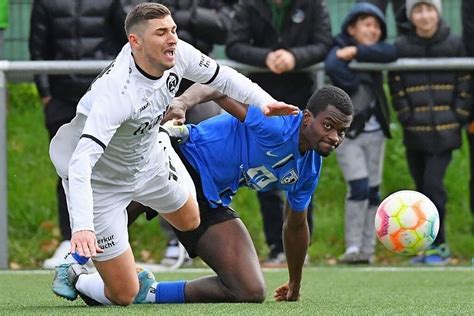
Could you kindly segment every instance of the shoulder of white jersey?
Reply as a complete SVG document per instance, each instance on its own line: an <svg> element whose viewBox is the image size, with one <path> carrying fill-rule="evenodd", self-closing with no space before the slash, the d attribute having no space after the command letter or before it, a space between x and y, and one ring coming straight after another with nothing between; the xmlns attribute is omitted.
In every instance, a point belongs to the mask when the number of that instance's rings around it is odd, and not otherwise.
<svg viewBox="0 0 474 316"><path fill-rule="evenodd" d="M122 100L128 99L130 91L134 90L134 87L130 87L130 82L129 78L130 70L130 64L131 52L129 44L126 44L122 49L122 50L112 62L102 70L100 74L95 78L86 94L81 99L78 105L78 112L87 115L90 111L91 107L95 100L100 99L105 99L113 103L117 106L120 104ZM132 104L129 102L125 102L125 104Z"/></svg>
<svg viewBox="0 0 474 316"><path fill-rule="evenodd" d="M182 40L178 40L176 52L176 59L175 70L184 77L193 81L203 84L209 84L215 79L219 72L220 66L216 61L199 50L190 44Z"/></svg>
<svg viewBox="0 0 474 316"><path fill-rule="evenodd" d="M189 51L195 49L192 45L180 39L178 39L178 41L175 53L176 55L176 59L175 57L176 63L174 67L174 68L183 69L186 67L186 63L188 62L187 58L188 54Z"/></svg>

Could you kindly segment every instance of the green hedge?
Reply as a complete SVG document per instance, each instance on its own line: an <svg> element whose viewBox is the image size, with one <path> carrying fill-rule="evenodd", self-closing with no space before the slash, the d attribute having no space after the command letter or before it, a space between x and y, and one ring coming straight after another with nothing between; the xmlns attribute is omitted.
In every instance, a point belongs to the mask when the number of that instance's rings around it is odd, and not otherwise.
<svg viewBox="0 0 474 316"><path fill-rule="evenodd" d="M45 128L42 108L35 88L31 83L9 84L9 100L7 125L8 131L8 165L9 245L10 263L13 268L32 268L40 266L42 261L51 255L59 241L55 193L56 175L48 158L48 136ZM337 256L344 251L343 226L343 208L346 189L334 155L325 159L320 184L315 194L315 230L310 250L311 262L321 264L333 264ZM460 262L466 263L474 252L473 223L468 204L468 152L466 144L461 150L456 151L446 177L446 181L449 197L447 219L447 237L453 253ZM401 130L397 124L393 124L394 139L387 142L384 178L382 189L383 195L402 189L414 189L413 183L408 173L404 155L404 148L401 142ZM143 217L131 227L130 238L137 260L150 261L159 261L165 246L165 237L160 231L157 221L148 222ZM262 224L255 193L249 190L244 189L235 197L233 206L240 214L250 231L259 255L264 257L268 251L265 245ZM378 244L378 262L384 263L405 262L407 258L389 253Z"/></svg>

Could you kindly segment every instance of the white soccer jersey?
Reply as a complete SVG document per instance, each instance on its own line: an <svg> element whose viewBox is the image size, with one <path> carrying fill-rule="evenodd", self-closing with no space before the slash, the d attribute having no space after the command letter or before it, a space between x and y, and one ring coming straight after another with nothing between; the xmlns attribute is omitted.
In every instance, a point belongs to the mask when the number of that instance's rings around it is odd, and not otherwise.
<svg viewBox="0 0 474 316"><path fill-rule="evenodd" d="M129 44L125 45L113 63L100 74L80 101L77 110L78 115L88 117L83 125L79 124L79 128L83 127L82 132L73 134L81 135L71 157L64 157L70 160L67 173L69 182L69 208L73 232L80 230L93 230L93 198L91 181L98 185L127 187L133 193L138 184L143 182L146 177L153 177L165 164L167 157L156 141L158 126L179 87L182 78L209 85L237 100L262 106L273 101L273 98L244 76L225 66L221 67L213 60L185 42L178 41L175 66L165 72L161 78L149 78L136 67ZM51 144L51 156L54 164L53 153L61 150L62 143L53 140ZM59 175L64 176L59 167L55 162Z"/></svg>

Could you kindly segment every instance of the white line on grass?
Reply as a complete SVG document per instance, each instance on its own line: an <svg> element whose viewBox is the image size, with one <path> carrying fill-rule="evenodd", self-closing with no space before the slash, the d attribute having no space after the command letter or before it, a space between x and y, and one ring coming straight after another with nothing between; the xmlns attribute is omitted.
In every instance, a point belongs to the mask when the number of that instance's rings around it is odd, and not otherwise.
<svg viewBox="0 0 474 316"><path fill-rule="evenodd" d="M421 272L444 271L474 271L474 267L466 266L429 267L389 267L391 266L383 267L342 267L338 266L336 267L310 267L304 268L304 271L320 271L335 270L355 272ZM0 270L0 275L5 275L20 274L24 275L37 274L53 274L54 270ZM213 271L208 268L184 268L182 269L175 270L171 273L208 273ZM264 268L263 272L278 272L287 271L287 268L275 269L270 269ZM151 272L169 273L166 271L155 271L151 268Z"/></svg>

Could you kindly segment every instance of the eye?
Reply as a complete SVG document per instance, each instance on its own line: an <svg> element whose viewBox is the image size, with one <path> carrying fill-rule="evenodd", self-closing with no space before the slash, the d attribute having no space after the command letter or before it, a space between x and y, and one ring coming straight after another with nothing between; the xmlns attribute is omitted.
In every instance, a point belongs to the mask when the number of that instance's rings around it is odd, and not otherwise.
<svg viewBox="0 0 474 316"><path fill-rule="evenodd" d="M338 134L339 137L343 139L344 137L345 139L346 131L347 130L342 130L344 131L339 131Z"/></svg>
<svg viewBox="0 0 474 316"><path fill-rule="evenodd" d="M328 130L330 130L332 127L333 126L329 123L324 123L324 128Z"/></svg>

